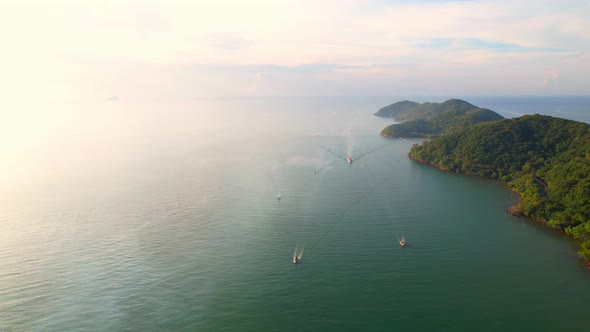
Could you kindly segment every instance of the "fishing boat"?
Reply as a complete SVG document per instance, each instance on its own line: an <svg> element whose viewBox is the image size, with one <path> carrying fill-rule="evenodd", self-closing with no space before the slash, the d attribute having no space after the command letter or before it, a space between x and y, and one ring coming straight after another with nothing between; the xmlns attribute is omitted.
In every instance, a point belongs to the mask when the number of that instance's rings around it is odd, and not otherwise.
<svg viewBox="0 0 590 332"><path fill-rule="evenodd" d="M349 164L352 164L353 160L354 159L350 156L349 155L346 159Z"/></svg>
<svg viewBox="0 0 590 332"><path fill-rule="evenodd" d="M399 242L400 246L405 247L406 243L405 237L403 236L402 236Z"/></svg>

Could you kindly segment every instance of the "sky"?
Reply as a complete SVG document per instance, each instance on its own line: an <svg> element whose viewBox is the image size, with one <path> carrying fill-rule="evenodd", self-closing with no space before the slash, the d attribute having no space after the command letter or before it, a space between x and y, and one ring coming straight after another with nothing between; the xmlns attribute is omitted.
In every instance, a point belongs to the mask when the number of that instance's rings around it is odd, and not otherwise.
<svg viewBox="0 0 590 332"><path fill-rule="evenodd" d="M122 100L178 100L206 97L241 96L439 96L590 95L590 1L501 0L497 1L325 0L249 0L75 1L0 0L0 40L3 45L0 55L0 91L9 99L103 100L115 95Z"/></svg>

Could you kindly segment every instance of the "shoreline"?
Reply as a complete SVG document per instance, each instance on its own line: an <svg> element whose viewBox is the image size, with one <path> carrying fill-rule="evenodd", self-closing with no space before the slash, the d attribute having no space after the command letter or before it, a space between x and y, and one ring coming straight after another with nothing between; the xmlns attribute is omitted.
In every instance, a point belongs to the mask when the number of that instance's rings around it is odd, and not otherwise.
<svg viewBox="0 0 590 332"><path fill-rule="evenodd" d="M567 234L564 230L555 228L548 225L546 221L541 220L533 218L529 216L522 214L520 207L520 203L522 200L522 194L513 190L506 185L506 181L502 181L512 192L518 195L518 199L519 203L515 205L508 207L505 212L515 217L521 218L525 218L528 220L536 223L555 231L566 234L569 237L573 239L572 236ZM418 163L443 171L451 173L451 171L443 167L431 164L425 161L414 158L408 152L407 155L409 159ZM582 262L587 270L590 271L590 260L586 260L582 258L578 258L579 261ZM470 176L474 176L482 178L489 179L489 178L476 174L467 173L459 172L452 172L452 173Z"/></svg>

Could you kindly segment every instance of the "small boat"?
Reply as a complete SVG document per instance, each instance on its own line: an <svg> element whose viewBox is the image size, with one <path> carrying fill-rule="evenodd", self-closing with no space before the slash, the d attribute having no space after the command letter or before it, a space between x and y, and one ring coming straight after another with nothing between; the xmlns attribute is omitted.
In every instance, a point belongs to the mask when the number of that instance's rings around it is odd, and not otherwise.
<svg viewBox="0 0 590 332"><path fill-rule="evenodd" d="M280 193L278 193L277 198L277 200L281 200L282 197Z"/></svg>
<svg viewBox="0 0 590 332"><path fill-rule="evenodd" d="M295 248L293 255L293 263L296 264L297 264L302 261L301 260L303 252L303 247L301 251L298 256L297 253L297 248Z"/></svg>
<svg viewBox="0 0 590 332"><path fill-rule="evenodd" d="M405 247L406 243L405 237L403 236L402 236L399 242L400 246Z"/></svg>
<svg viewBox="0 0 590 332"><path fill-rule="evenodd" d="M350 156L349 155L346 159L349 164L352 164L353 160L354 159Z"/></svg>

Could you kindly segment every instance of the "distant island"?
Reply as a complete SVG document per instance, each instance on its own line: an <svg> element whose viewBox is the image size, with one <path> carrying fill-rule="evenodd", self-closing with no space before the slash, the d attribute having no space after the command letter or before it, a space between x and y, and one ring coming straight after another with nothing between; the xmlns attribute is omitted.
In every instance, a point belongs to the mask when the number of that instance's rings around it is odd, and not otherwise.
<svg viewBox="0 0 590 332"><path fill-rule="evenodd" d="M411 101L405 100L404 101L400 101L390 105L382 108L377 111L374 115L381 117L385 117L396 118L407 111L421 104Z"/></svg>
<svg viewBox="0 0 590 332"><path fill-rule="evenodd" d="M384 128L381 132L381 136L392 137L417 138L417 137L428 138L433 138L460 130L481 122L496 121L504 118L497 113L487 109L477 107L465 101L457 99L451 99L441 103L427 103L421 104L410 101L401 101L388 106L381 109L374 114L377 116L393 118L401 123L394 124Z"/></svg>
<svg viewBox="0 0 590 332"><path fill-rule="evenodd" d="M382 135L392 137L417 137L434 138L412 146L408 155L413 160L434 166L445 171L475 175L506 181L509 187L520 195L519 203L507 210L514 215L525 216L545 224L554 229L565 232L581 242L579 254L590 269L590 124L543 115L526 115L519 118L504 119L494 112L476 107L464 101L452 99L441 104L435 103L418 104L406 101L394 104L380 110L375 115L395 118L404 122L383 128Z"/></svg>

